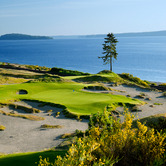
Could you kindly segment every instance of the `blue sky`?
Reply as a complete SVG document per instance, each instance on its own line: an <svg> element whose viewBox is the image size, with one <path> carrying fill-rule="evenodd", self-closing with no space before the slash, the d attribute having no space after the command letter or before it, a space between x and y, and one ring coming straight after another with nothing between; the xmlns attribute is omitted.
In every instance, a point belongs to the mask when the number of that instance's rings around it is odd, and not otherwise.
<svg viewBox="0 0 166 166"><path fill-rule="evenodd" d="M21 33L35 35L75 35L98 34L105 34L109 32L117 33L130 32L140 32L151 31L166 30L166 9L166 0L0 0L0 35L8 33Z"/></svg>

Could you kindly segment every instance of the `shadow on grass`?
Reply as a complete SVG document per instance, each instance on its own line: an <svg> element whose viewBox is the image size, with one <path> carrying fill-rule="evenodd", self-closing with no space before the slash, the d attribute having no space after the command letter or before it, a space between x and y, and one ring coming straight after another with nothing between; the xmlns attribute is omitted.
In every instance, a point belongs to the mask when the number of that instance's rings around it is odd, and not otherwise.
<svg viewBox="0 0 166 166"><path fill-rule="evenodd" d="M51 162L54 162L56 158L57 155L59 155L63 157L67 151L65 150L61 151L47 151L41 152L29 153L13 154L0 157L0 165L3 166L37 166L37 165L39 161L39 156L42 156L42 158L46 158L48 157Z"/></svg>

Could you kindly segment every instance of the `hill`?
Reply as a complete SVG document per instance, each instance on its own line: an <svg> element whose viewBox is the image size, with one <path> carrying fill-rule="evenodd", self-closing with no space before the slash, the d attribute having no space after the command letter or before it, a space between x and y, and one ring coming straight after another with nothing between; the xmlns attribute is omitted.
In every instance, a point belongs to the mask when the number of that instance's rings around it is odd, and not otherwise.
<svg viewBox="0 0 166 166"><path fill-rule="evenodd" d="M34 36L23 34L18 34L12 33L14 34L7 34L0 36L0 40L40 40L43 39L41 40L49 39L53 39L51 37L45 36Z"/></svg>
<svg viewBox="0 0 166 166"><path fill-rule="evenodd" d="M117 37L136 37L151 36L166 36L166 30L162 31L158 31L150 32L142 32L126 33L118 33L114 35ZM84 38L82 39L91 38L100 38L98 39L102 38L102 39L106 37L106 34L97 34L95 35L81 35L65 36L53 36L54 39L79 39Z"/></svg>

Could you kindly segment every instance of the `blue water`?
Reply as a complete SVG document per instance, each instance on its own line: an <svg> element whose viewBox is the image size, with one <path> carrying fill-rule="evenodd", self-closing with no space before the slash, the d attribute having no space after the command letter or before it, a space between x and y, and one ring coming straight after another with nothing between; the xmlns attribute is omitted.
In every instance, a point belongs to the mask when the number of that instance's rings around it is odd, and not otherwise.
<svg viewBox="0 0 166 166"><path fill-rule="evenodd" d="M24 64L30 64L51 67L58 67L92 73L96 73L100 71L105 69L109 69L109 65L103 65L102 59L98 59L98 56L102 56L102 45L105 39L57 39L53 40L33 40L11 41L0 41L0 61L3 62L15 63ZM113 71L117 73L130 73L145 80L155 81L166 82L166 37L119 37L117 46L118 58L114 62L113 67Z"/></svg>

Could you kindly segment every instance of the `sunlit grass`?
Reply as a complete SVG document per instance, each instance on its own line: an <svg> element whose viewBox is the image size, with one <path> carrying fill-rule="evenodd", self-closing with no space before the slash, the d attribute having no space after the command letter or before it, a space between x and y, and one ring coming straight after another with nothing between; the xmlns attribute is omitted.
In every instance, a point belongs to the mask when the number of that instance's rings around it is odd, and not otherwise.
<svg viewBox="0 0 166 166"><path fill-rule="evenodd" d="M63 105L68 108L68 109L71 113L83 115L89 115L92 113L98 112L99 111L103 111L107 105L111 105L117 103L141 104L142 102L138 100L125 97L125 96L108 94L100 93L95 93L82 91L82 90L85 86L89 86L87 84L69 83L26 83L17 85L0 86L0 91L1 95L0 98L0 102L7 102L10 100L23 100L21 99L37 100L45 102L49 102L57 104ZM19 89L23 89L27 91L29 93L25 95L18 95L17 92Z"/></svg>

